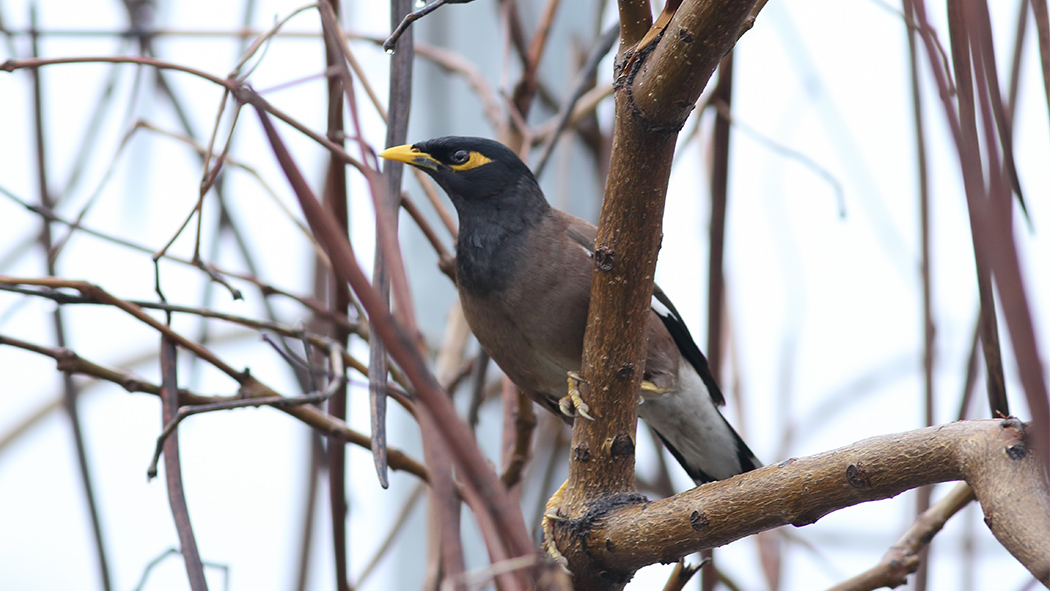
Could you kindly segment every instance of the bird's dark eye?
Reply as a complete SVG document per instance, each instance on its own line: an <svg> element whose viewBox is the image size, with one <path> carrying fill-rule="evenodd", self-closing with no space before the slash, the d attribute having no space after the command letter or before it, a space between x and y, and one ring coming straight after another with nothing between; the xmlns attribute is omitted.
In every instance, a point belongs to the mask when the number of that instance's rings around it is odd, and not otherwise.
<svg viewBox="0 0 1050 591"><path fill-rule="evenodd" d="M459 150L451 155L451 161L455 164L462 164L468 161L470 156L468 150Z"/></svg>

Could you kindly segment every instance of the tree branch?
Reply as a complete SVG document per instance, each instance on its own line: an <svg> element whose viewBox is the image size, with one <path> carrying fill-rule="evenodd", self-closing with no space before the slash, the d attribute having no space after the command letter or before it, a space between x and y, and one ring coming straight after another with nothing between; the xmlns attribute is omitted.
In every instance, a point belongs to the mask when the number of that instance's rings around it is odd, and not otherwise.
<svg viewBox="0 0 1050 591"><path fill-rule="evenodd" d="M964 508L975 498L972 488L967 483L960 483L941 500L921 514L900 540L889 549L878 564L864 572L832 587L829 591L867 591L886 587L893 588L907 583L906 576L915 572L920 566L920 554L930 543L934 535L942 529L947 520Z"/></svg>
<svg viewBox="0 0 1050 591"><path fill-rule="evenodd" d="M1025 424L1015 419L966 421L870 438L842 448L804 458L789 460L727 479L704 485L666 499L615 507L597 507L582 517L564 524L599 567L611 574L625 576L643 566L657 562L671 562L701 549L724 545L748 535L784 525L809 525L828 513L863 502L889 498L919 486L955 480L967 480L981 504L988 526L999 541L1044 584L1050 586L1050 488L1038 458L1032 452Z"/></svg>
<svg viewBox="0 0 1050 591"><path fill-rule="evenodd" d="M630 49L652 24L647 3L620 1L621 47L617 60L616 118L610 166L593 258L595 267L581 369L588 383L582 387L597 421L577 421L573 430L572 452L563 512L569 517L586 520L593 510L642 500L634 491L634 457L638 391L644 371L646 348L646 321L653 291L653 277L662 234L663 209L677 134L721 58L731 49L755 1L731 3L705 0L684 3L675 13L663 36L638 53ZM567 559L577 590L617 588L626 583L635 567L601 564L577 536L562 536L563 526L554 528L555 545ZM644 16L649 20L643 30L639 25Z"/></svg>

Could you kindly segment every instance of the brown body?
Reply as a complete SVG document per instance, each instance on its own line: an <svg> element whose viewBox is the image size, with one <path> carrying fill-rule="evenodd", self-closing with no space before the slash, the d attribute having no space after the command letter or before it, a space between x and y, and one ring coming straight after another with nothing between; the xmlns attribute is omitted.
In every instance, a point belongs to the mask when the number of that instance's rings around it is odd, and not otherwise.
<svg viewBox="0 0 1050 591"><path fill-rule="evenodd" d="M550 207L531 171L513 152L499 143L479 138L446 137L388 149L379 155L418 167L436 180L448 194L459 214L460 226L456 255L457 284L465 317L482 347L520 389L553 412L571 421L561 410L559 403L566 396L568 372L579 372L590 297L596 229L592 224ZM761 465L716 408L724 400L700 350L668 298L657 287L646 327L648 347L639 415L650 424L696 483L726 478ZM587 403L572 402L576 409L583 409Z"/></svg>
<svg viewBox="0 0 1050 591"><path fill-rule="evenodd" d="M565 396L567 372L579 371L588 310L593 266L591 259L596 230L593 224L552 208L544 225L558 234L555 240L548 233L532 232L526 240L525 249L533 255L524 261L521 271L531 280L513 283L500 292L491 292L480 296L462 287L459 292L466 318L481 345L515 384L536 401L558 413L558 400ZM674 341L655 312L651 312L648 321L648 353L644 378L662 390L672 390L677 380L679 355ZM513 360L502 352L514 353Z"/></svg>

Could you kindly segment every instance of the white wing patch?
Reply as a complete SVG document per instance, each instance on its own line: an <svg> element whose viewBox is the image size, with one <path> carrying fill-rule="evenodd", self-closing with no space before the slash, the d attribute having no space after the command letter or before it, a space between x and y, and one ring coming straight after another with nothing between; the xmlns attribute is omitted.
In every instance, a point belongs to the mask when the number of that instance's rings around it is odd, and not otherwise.
<svg viewBox="0 0 1050 591"><path fill-rule="evenodd" d="M680 322L681 320L674 312L661 302L660 302L654 294L651 300L651 309L663 318L672 318L677 320Z"/></svg>

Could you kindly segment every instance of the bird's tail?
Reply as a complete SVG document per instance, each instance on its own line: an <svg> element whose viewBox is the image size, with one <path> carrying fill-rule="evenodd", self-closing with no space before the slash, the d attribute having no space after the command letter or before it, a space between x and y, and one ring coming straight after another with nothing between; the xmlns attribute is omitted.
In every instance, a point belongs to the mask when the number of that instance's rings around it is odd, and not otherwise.
<svg viewBox="0 0 1050 591"><path fill-rule="evenodd" d="M672 454L697 484L724 479L756 468L762 465L741 438L719 412L705 385L693 368L686 362L680 368L678 385L674 391L648 398L639 406L639 415L649 423Z"/></svg>
<svg viewBox="0 0 1050 591"><path fill-rule="evenodd" d="M735 438L735 457L729 459L726 449L710 450L706 453L696 454L680 452L659 430L655 431L667 448L697 485L726 478L761 467L762 463L758 460L736 432L727 424L727 428ZM713 457L721 454L727 456L721 458ZM728 471L721 468L728 465ZM691 448L683 446L683 450Z"/></svg>

